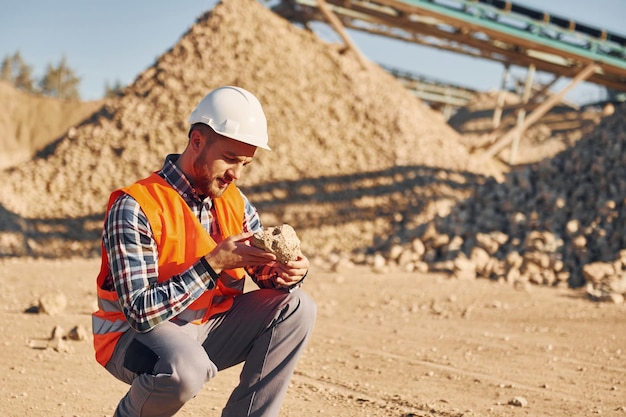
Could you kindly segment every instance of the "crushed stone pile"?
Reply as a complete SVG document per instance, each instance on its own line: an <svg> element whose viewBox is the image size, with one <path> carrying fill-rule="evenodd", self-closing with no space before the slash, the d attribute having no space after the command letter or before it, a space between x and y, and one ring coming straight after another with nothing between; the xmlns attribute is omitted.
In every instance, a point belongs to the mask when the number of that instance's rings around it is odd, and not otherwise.
<svg viewBox="0 0 626 417"><path fill-rule="evenodd" d="M97 254L103 213L109 192L159 168L166 153L182 152L187 140L187 119L194 106L209 90L221 85L238 85L253 91L263 104L269 123L272 152L260 151L239 184L258 205L265 225L289 223L298 229L306 251L321 254L347 250L370 243L375 232L391 232L389 222L405 182L426 173L422 188L427 189L436 175L444 176L470 169L468 152L459 142L459 136L440 115L420 102L387 72L373 64L364 70L356 56L339 46L328 45L311 32L299 29L254 0L225 0L199 19L185 35L127 88L122 97L108 100L88 121L67 132L45 155L5 171L0 188L0 255L63 256ZM447 199L457 200L463 194L453 193Z"/></svg>
<svg viewBox="0 0 626 417"><path fill-rule="evenodd" d="M553 158L519 168L508 174L503 184L491 180L477 186L471 197L451 209L449 214L422 225L413 231L413 240L400 243L389 242L379 253L388 263L410 269L419 268L422 261L431 269L446 271L459 278L484 278L507 281L515 285L535 284L553 286L585 287L590 299L622 303L626 294L626 164L626 105L622 105L613 115L605 118L593 132Z"/></svg>
<svg viewBox="0 0 626 417"><path fill-rule="evenodd" d="M257 206L265 225L290 224L298 231L303 252L335 268L347 262L367 263L386 273L394 269L447 271L457 278L482 278L504 280L516 285L532 284L579 287L586 284L590 299L620 301L626 292L625 191L626 110L622 107L600 122L571 129L558 147L546 147L534 164L517 166L500 182L493 177L493 165L477 166L466 146L473 147L468 113L459 112L452 124L469 135L462 136L438 114L419 101L387 72L373 64L364 70L359 60L342 46L326 44L310 32L298 28L252 0L225 0L199 19L176 45L162 55L128 87L122 97L107 100L97 113L68 131L34 159L3 171L4 180L0 185L0 256L33 256L62 257L99 255L102 218L109 192L159 168L165 155L185 149L188 115L200 98L218 85L239 85L256 93L268 115L272 152L260 151L239 184ZM562 131L551 126L544 139L529 140L529 153L541 140L549 142Z"/></svg>

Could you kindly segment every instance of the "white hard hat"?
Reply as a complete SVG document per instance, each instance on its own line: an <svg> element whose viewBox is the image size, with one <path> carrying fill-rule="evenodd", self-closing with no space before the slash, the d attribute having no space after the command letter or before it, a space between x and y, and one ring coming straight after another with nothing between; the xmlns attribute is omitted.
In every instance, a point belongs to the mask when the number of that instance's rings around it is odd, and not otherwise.
<svg viewBox="0 0 626 417"><path fill-rule="evenodd" d="M208 93L199 103L190 115L189 124L202 123L208 125L219 134L238 141L258 147L269 150L266 118L259 100L252 94L243 88L231 86L222 86Z"/></svg>

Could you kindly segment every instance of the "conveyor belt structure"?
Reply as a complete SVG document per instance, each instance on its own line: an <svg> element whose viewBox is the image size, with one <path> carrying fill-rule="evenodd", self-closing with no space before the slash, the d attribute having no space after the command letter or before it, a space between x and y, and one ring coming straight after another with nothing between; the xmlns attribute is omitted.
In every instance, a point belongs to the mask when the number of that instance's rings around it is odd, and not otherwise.
<svg viewBox="0 0 626 417"><path fill-rule="evenodd" d="M345 31L344 27L502 63L505 68L501 91L493 118L494 135L499 136L482 154L481 160L485 160L498 154L505 146L512 144L511 161L512 165L521 134L531 125L537 121L559 102L571 88L585 80L615 91L626 91L626 37L621 35L505 0L273 0L277 3L270 6L273 11L293 22L308 26L311 21L329 22L350 49L354 50L364 66L368 64ZM521 107L517 110L517 125L505 133L498 130L502 109L502 95L509 68L514 65L528 68ZM534 71L541 71L554 74L553 80L532 97ZM559 93L546 95L547 90L561 77L572 79ZM450 107L450 102L438 101Z"/></svg>
<svg viewBox="0 0 626 417"><path fill-rule="evenodd" d="M450 83L421 75L408 71L395 68L381 64L381 67L396 78L404 87L410 91L421 100L427 103L433 108L440 108L446 120L451 117L455 109L465 107L468 103L478 92L477 90L467 87Z"/></svg>
<svg viewBox="0 0 626 417"><path fill-rule="evenodd" d="M572 79L591 63L597 64L586 81L617 90L626 91L626 37L565 18L503 0L323 0L345 27L370 33L500 62L506 65L528 66L533 65L538 70ZM327 21L316 0L281 0L271 7L275 12L292 21L306 25L309 21Z"/></svg>
<svg viewBox="0 0 626 417"><path fill-rule="evenodd" d="M413 92L418 97L424 101L429 102L439 102L445 104L449 104L456 107L464 107L470 99L479 91L471 88L442 81L416 74L412 72L395 68L385 65L380 66L402 83L405 87Z"/></svg>

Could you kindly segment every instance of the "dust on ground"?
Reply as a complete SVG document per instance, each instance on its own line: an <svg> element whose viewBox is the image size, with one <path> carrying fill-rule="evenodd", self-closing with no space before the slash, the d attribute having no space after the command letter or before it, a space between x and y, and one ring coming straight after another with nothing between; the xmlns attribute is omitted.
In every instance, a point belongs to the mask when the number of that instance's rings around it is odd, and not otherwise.
<svg viewBox="0 0 626 417"><path fill-rule="evenodd" d="M625 304L590 303L578 291L532 286L517 288L484 280L453 280L444 275L392 271L377 275L368 268L356 267L333 272L315 264L304 287L318 302L319 314L313 337L298 365L280 415L286 417L317 415L350 417L553 416L626 416L625 350L626 340ZM36 260L17 259L0 261L0 300L3 306L0 327L3 336L3 353L0 357L0 415L8 417L80 416L109 417L127 388L96 363L91 340L49 340L56 326L64 337L75 327L89 328L95 300L94 278L99 267L99 260ZM181 410L179 416L217 416L238 379L239 366L221 373ZM42 295L60 292L67 301L66 307L53 316L35 312Z"/></svg>

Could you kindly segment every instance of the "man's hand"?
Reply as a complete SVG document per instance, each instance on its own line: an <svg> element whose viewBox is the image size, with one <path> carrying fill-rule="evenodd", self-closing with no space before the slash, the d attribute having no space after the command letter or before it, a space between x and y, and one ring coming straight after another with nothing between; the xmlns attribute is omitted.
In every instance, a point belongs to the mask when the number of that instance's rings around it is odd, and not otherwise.
<svg viewBox="0 0 626 417"><path fill-rule="evenodd" d="M275 255L250 245L249 241L253 234L252 232L248 232L229 237L218 244L209 254L205 255L206 260L218 274L223 270L252 266L264 265L277 260Z"/></svg>
<svg viewBox="0 0 626 417"><path fill-rule="evenodd" d="M282 287L289 288L301 281L305 277L310 265L308 258L301 254L300 254L296 260L285 263L277 262L275 263L277 272L276 283Z"/></svg>

